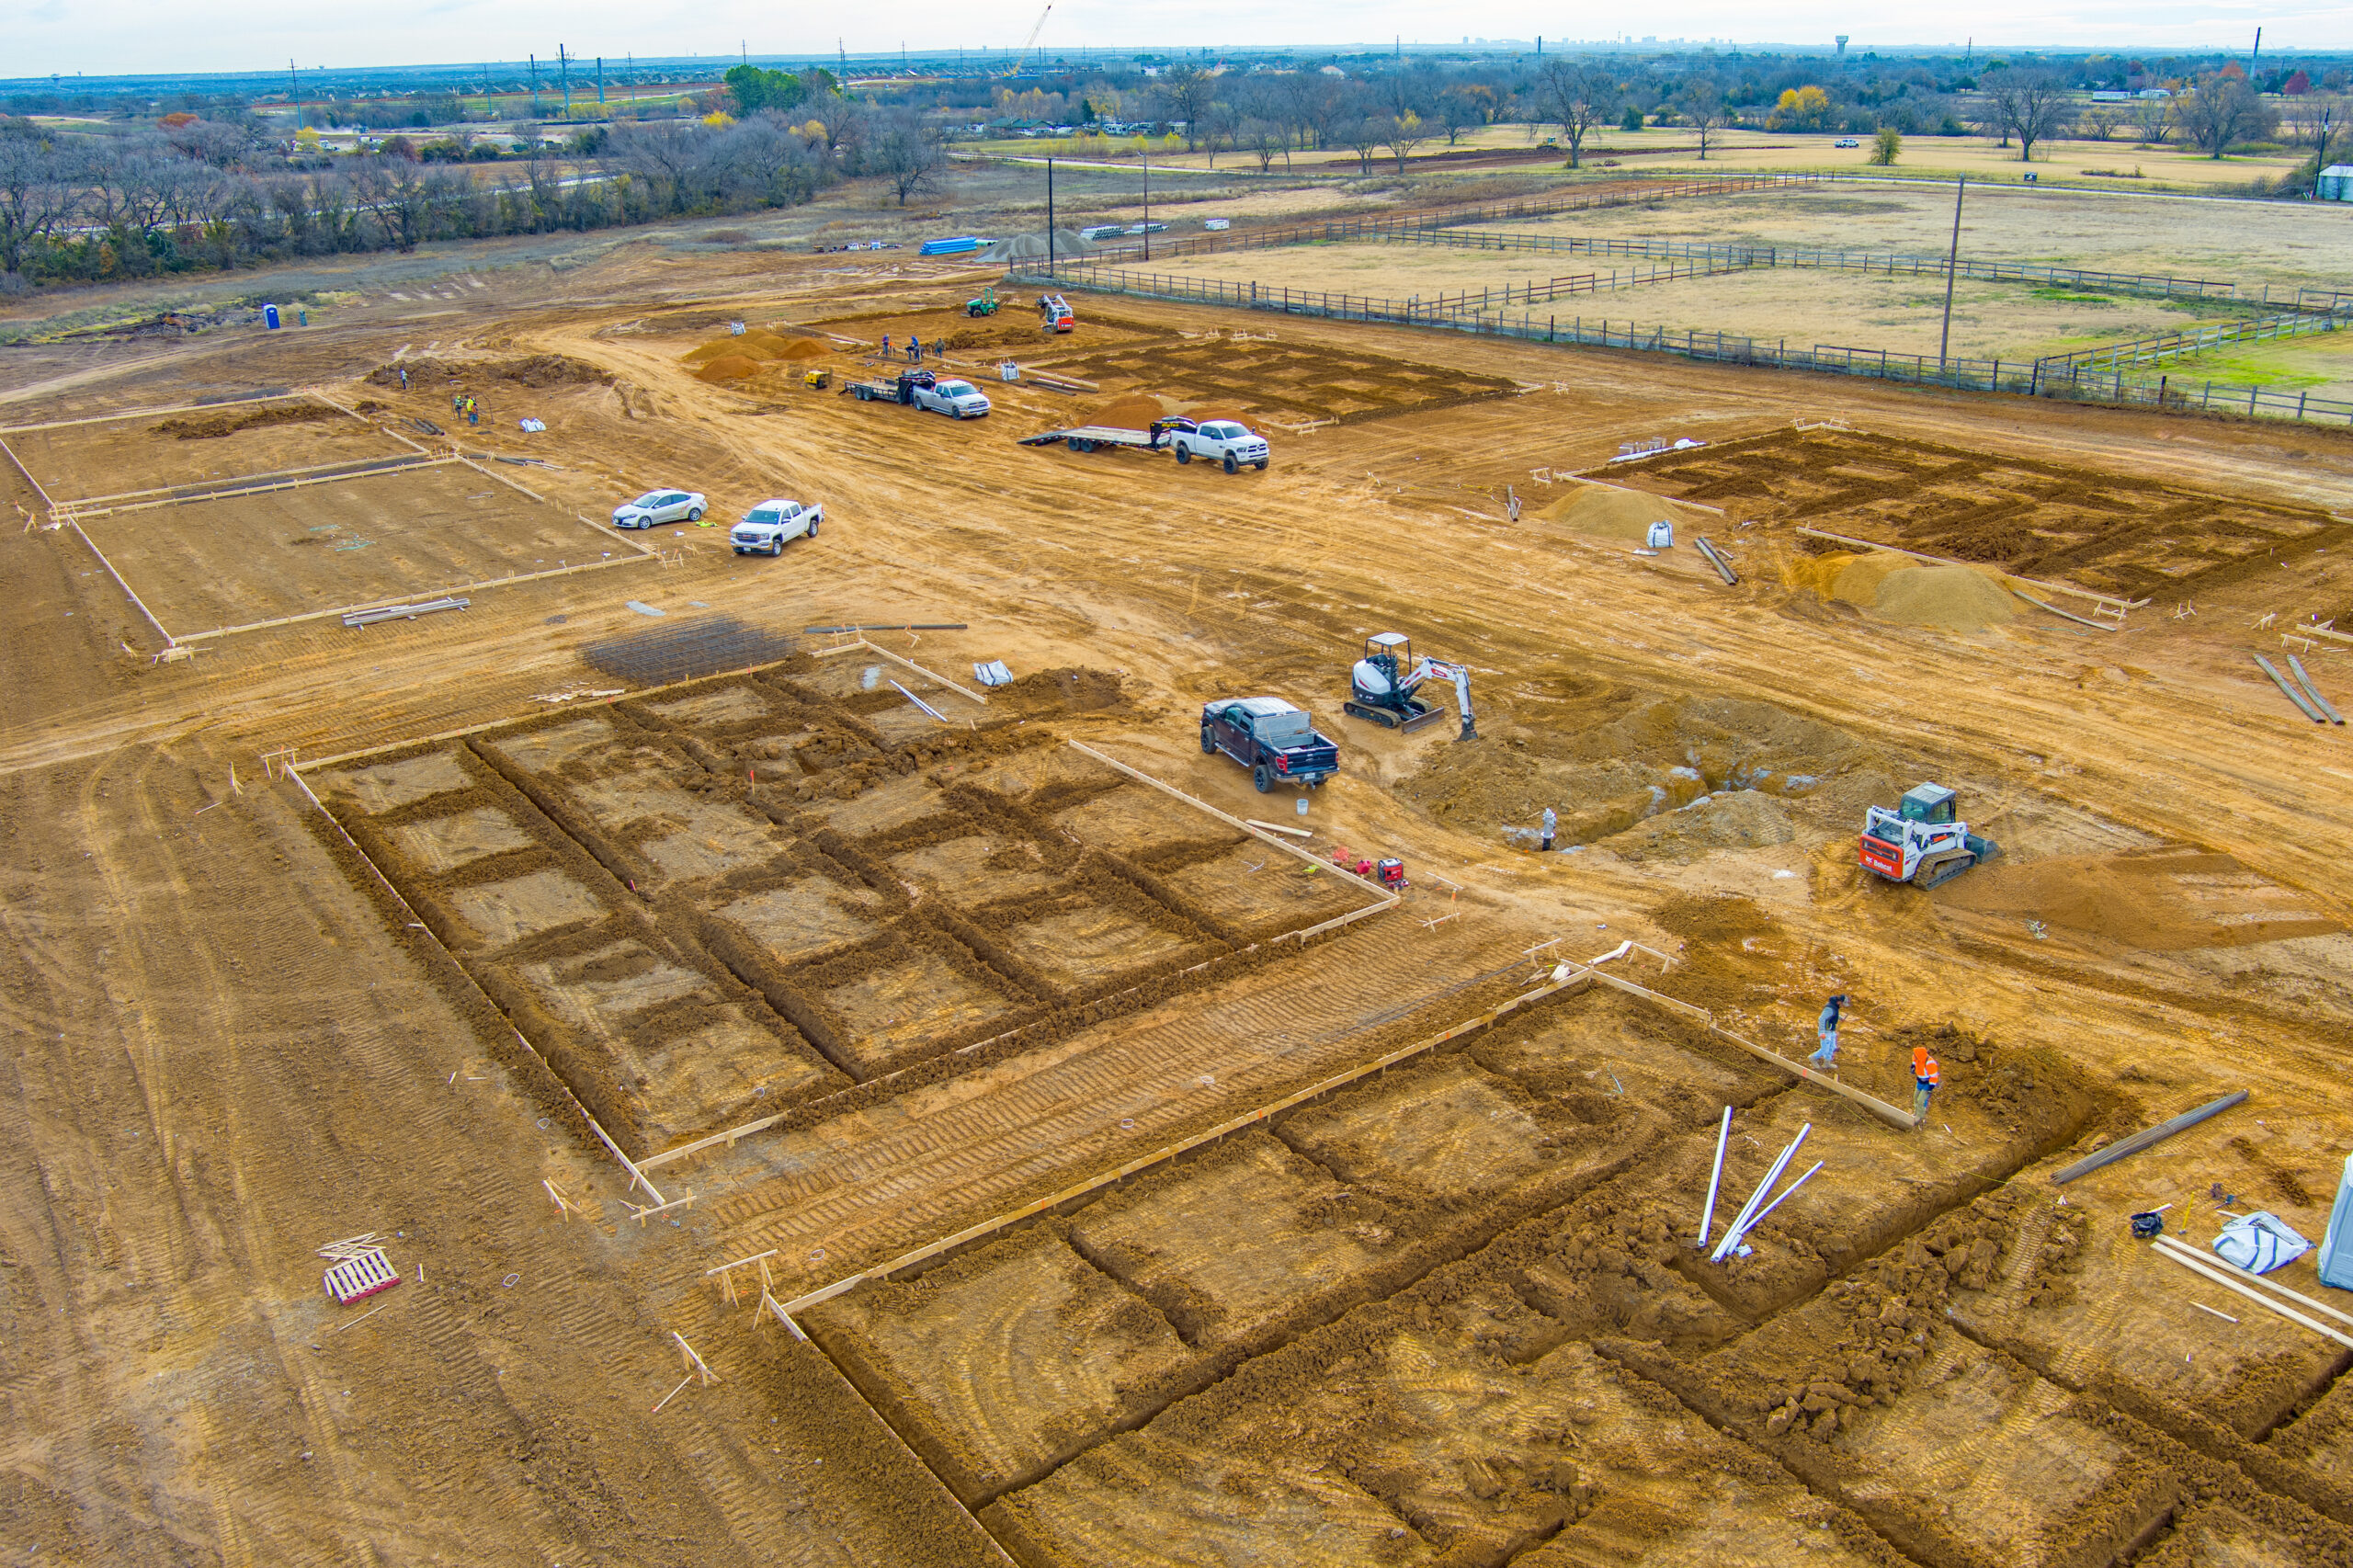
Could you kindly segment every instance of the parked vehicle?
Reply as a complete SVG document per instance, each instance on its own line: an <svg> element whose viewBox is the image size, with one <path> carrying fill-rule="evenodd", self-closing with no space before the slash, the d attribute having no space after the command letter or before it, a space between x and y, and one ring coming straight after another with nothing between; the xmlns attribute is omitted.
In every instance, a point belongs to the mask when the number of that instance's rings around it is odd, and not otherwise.
<svg viewBox="0 0 2353 1568"><path fill-rule="evenodd" d="M1251 770L1254 783L1259 792L1269 792L1277 783L1290 783L1312 789L1337 772L1338 753L1336 744L1313 728L1310 714L1278 698L1256 697L1211 703L1202 708L1199 736L1203 754L1223 753Z"/></svg>
<svg viewBox="0 0 2353 1568"><path fill-rule="evenodd" d="M1188 464L1197 457L1222 463L1227 474L1235 473L1244 463L1266 471L1271 459L1268 442L1236 421L1209 420L1188 428L1179 427L1171 431L1167 438L1178 463Z"/></svg>
<svg viewBox="0 0 2353 1568"><path fill-rule="evenodd" d="M1855 149L1859 147L1859 142L1854 138L1841 138L1835 142L1834 146L1838 149Z"/></svg>
<svg viewBox="0 0 2353 1568"><path fill-rule="evenodd" d="M893 381L850 381L841 391L862 401L893 402L926 410L946 414L958 419L984 416L991 411L990 400L969 382L959 379L941 381L931 370L903 371Z"/></svg>
<svg viewBox="0 0 2353 1568"><path fill-rule="evenodd" d="M1020 445L1038 447L1064 444L1070 451L1080 453L1123 448L1152 451L1175 451L1178 462L1189 462L1195 454L1222 462L1229 473L1235 472L1246 461L1263 472L1270 462L1268 443L1237 423L1229 421L1197 422L1178 415L1154 421L1147 430L1096 426L1058 428L1020 439Z"/></svg>
<svg viewBox="0 0 2353 1568"><path fill-rule="evenodd" d="M805 506L795 500L778 498L762 502L749 511L731 531L730 538L734 552L740 555L758 551L779 556L786 542L796 538L815 538L824 517L823 505Z"/></svg>
<svg viewBox="0 0 2353 1568"><path fill-rule="evenodd" d="M919 409L946 414L957 419L984 416L992 411L989 399L969 381L952 379L911 386L907 401Z"/></svg>
<svg viewBox="0 0 2353 1568"><path fill-rule="evenodd" d="M661 524L700 521L707 508L706 497L703 494L672 490L654 490L615 508L611 516L612 526L621 528L645 528Z"/></svg>

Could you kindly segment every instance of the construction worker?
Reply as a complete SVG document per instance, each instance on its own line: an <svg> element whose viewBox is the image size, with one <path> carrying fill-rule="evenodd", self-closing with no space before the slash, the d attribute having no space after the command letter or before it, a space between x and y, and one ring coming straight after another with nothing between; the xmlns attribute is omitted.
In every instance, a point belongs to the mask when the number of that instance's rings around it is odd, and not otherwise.
<svg viewBox="0 0 2353 1568"><path fill-rule="evenodd" d="M410 392L410 380L408 370L404 368L397 369L403 393Z"/></svg>
<svg viewBox="0 0 2353 1568"><path fill-rule="evenodd" d="M890 356L892 350L891 344L891 335L886 331L881 335L881 355L886 358Z"/></svg>
<svg viewBox="0 0 2353 1568"><path fill-rule="evenodd" d="M1543 810L1541 821L1540 852L1553 852L1556 835L1557 820L1554 809L1549 805Z"/></svg>
<svg viewBox="0 0 2353 1568"><path fill-rule="evenodd" d="M1915 1046L1913 1053L1913 1069L1915 1084L1914 1108L1915 1126L1925 1124L1933 1094L1940 1085L1940 1063L1927 1051L1925 1046Z"/></svg>
<svg viewBox="0 0 2353 1568"><path fill-rule="evenodd" d="M907 358L911 363L920 363L923 352L919 338L911 333L908 339L907 349Z"/></svg>
<svg viewBox="0 0 2353 1568"><path fill-rule="evenodd" d="M1807 1059L1810 1064L1821 1070L1832 1070L1835 1066L1835 1058L1838 1047L1837 1031L1843 1008L1849 998L1844 994L1829 996L1818 1017L1818 1049Z"/></svg>

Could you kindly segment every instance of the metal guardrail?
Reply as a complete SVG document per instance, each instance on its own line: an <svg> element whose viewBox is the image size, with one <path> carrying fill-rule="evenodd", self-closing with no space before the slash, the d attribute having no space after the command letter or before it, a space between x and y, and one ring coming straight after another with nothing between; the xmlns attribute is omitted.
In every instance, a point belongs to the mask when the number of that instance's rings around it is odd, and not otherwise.
<svg viewBox="0 0 2353 1568"><path fill-rule="evenodd" d="M1818 345L1804 348L1738 334L1651 326L1608 319L1589 324L1579 315L1564 324L1554 312L1537 318L1521 291L1449 302L1402 301L1088 267L1010 273L1007 280L1190 303L1202 303L1307 317L1431 327L1536 342L1665 353L1694 360L1867 377L1905 383L2150 407L2174 412L2213 412L2353 426L2353 403L2256 387L2206 382L2195 392L2187 384L2129 380L2121 369L2103 373L2063 363L2050 368L2035 360L1938 358L1859 347Z"/></svg>

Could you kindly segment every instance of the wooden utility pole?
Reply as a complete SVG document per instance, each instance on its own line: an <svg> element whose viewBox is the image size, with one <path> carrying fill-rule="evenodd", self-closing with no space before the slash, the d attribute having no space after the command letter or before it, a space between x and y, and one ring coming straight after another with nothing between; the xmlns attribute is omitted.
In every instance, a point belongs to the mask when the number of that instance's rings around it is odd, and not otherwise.
<svg viewBox="0 0 2353 1568"><path fill-rule="evenodd" d="M1946 370L1949 347L1949 324L1957 269L1957 255L1966 175L1957 177L1955 213L1948 268L1948 284L1943 309L1942 329L1940 333L1939 372Z"/></svg>
<svg viewBox="0 0 2353 1568"><path fill-rule="evenodd" d="M1143 258L1147 263L1151 258L1151 232L1149 171L1149 134L1147 133L1142 149L1143 187Z"/></svg>
<svg viewBox="0 0 2353 1568"><path fill-rule="evenodd" d="M1050 155L1046 160L1048 219L1047 229L1048 256L1048 269L1050 277L1053 275L1055 267L1055 217L1053 158Z"/></svg>

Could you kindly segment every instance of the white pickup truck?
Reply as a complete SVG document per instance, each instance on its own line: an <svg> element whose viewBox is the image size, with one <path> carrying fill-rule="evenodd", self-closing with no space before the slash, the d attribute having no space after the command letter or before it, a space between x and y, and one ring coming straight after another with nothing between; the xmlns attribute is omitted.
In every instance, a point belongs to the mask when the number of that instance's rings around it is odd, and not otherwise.
<svg viewBox="0 0 2353 1568"><path fill-rule="evenodd" d="M989 399L970 382L957 379L940 379L928 369L916 369L901 372L893 381L849 381L841 392L862 401L893 402L923 410L945 414L959 419L984 416L992 411Z"/></svg>
<svg viewBox="0 0 2353 1568"><path fill-rule="evenodd" d="M734 552L740 555L757 551L779 556L785 542L801 537L815 538L824 517L823 505L805 505L790 499L778 498L761 502L731 529L730 539Z"/></svg>
<svg viewBox="0 0 2353 1568"><path fill-rule="evenodd" d="M1179 464L1189 463L1195 457L1222 463L1227 474L1234 473L1245 463L1264 472L1268 466L1271 452L1267 441L1236 421L1211 419L1187 428L1183 421L1168 433L1167 442Z"/></svg>
<svg viewBox="0 0 2353 1568"><path fill-rule="evenodd" d="M919 409L946 414L957 419L984 416L991 411L990 400L969 381L952 379L938 381L930 385L916 384L910 387L912 403Z"/></svg>

